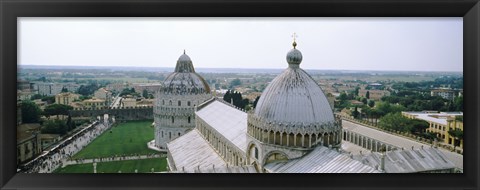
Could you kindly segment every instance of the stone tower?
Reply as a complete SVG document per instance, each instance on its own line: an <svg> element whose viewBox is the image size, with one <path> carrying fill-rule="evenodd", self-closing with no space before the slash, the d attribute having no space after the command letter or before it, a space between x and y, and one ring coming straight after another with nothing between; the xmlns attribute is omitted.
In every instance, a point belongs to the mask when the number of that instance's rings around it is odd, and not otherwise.
<svg viewBox="0 0 480 190"><path fill-rule="evenodd" d="M191 59L185 52L178 59L174 72L172 73L165 79L161 88L156 94L154 109L155 137L155 145L157 148L164 149L166 148L166 143L184 134L195 127L195 107L212 97L208 84L200 75L195 72Z"/></svg>

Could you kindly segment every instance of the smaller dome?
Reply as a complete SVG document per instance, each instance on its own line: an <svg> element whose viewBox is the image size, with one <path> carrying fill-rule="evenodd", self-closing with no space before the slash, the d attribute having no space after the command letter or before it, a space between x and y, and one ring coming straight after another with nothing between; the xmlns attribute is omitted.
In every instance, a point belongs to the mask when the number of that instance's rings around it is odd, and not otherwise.
<svg viewBox="0 0 480 190"><path fill-rule="evenodd" d="M288 63L291 64L297 64L297 65L301 63L303 57L301 52L295 48L291 50L287 53L287 54L286 58Z"/></svg>
<svg viewBox="0 0 480 190"><path fill-rule="evenodd" d="M175 72L182 72L188 73L195 72L192 61L189 56L185 53L185 49L184 52L179 58L178 57L176 68L175 67Z"/></svg>
<svg viewBox="0 0 480 190"><path fill-rule="evenodd" d="M286 57L287 61L288 62L290 66L295 65L299 65L301 62L303 57L300 51L296 49L297 44L294 37L294 42L292 43L293 49L292 49L288 52Z"/></svg>
<svg viewBox="0 0 480 190"><path fill-rule="evenodd" d="M190 58L185 52L185 49L184 52L179 58L178 61L181 62L192 62Z"/></svg>

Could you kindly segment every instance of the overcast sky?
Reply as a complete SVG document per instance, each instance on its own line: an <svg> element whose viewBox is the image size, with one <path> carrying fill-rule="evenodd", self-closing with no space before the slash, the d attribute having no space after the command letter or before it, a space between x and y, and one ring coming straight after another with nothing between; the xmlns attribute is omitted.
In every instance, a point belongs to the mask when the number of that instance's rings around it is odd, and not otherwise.
<svg viewBox="0 0 480 190"><path fill-rule="evenodd" d="M336 70L404 70L427 71L463 71L463 20L460 16L453 18L19 18L19 65L127 66L144 67L174 67L184 48L197 68L286 68L288 64L285 58L286 54L292 47L292 33L297 33L297 48L303 53L303 60L300 66L305 69Z"/></svg>

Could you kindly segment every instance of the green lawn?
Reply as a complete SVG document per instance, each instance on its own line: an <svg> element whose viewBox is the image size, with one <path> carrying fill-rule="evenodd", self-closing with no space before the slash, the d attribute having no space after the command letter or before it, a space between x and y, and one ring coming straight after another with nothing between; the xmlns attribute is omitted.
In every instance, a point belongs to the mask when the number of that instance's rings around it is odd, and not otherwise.
<svg viewBox="0 0 480 190"><path fill-rule="evenodd" d="M155 128L151 127L152 121L128 121L130 122L122 123L110 129L111 130L106 131L100 136L98 137L86 147L78 153L73 156L73 159L86 158L92 158L109 157L117 155L147 154L154 153L159 153L147 148L147 142L148 142L154 139L154 129Z"/></svg>
<svg viewBox="0 0 480 190"><path fill-rule="evenodd" d="M138 173L150 173L153 167L155 172L166 171L167 163L165 158L152 158L150 159L135 160L117 161L109 162L97 163L97 173L118 173L119 170L123 173L134 173L136 168L138 171ZM70 165L63 168L58 169L53 173L93 173L93 165L92 163L86 164Z"/></svg>

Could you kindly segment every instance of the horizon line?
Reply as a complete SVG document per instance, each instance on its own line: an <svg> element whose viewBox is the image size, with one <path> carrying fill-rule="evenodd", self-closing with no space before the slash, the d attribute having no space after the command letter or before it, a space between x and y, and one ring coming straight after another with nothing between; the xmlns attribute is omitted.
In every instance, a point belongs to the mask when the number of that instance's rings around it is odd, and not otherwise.
<svg viewBox="0 0 480 190"><path fill-rule="evenodd" d="M95 65L96 66L75 65L20 65L17 64L17 69L18 67L19 66L23 67L27 66L28 67L32 66L37 67L52 67L56 66L63 67L96 67L100 68L103 67L124 68L175 68L174 66L172 67L167 67L145 66L101 66ZM434 71L430 70L427 71L423 70L380 70L370 69L372 70L366 69L356 69L358 70L352 69L319 69L301 68L305 70L334 71L379 71L377 72L386 71L408 72L410 71L421 72L448 72L463 73L463 69L462 71L450 71L438 70ZM280 70L288 68L289 67L277 68L246 68L224 67L195 67L195 69L253 69L261 69L265 70L270 69Z"/></svg>

